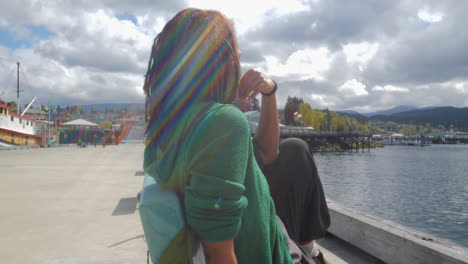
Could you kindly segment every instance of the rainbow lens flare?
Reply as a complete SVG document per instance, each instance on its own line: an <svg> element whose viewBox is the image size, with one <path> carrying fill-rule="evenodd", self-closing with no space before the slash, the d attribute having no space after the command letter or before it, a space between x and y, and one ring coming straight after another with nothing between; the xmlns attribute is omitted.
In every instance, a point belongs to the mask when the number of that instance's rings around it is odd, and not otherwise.
<svg viewBox="0 0 468 264"><path fill-rule="evenodd" d="M146 143L144 163L144 171L153 176L158 174L156 167L159 162L169 162L170 157L177 156L173 152L177 151L177 145L200 115L204 112L204 107L198 108L195 106L204 101L205 97L214 91L218 91L218 87L226 86L223 73L227 70L227 58L235 53L232 46L228 43L233 43L233 36L231 31L226 30L217 35L216 25L220 23L221 16L217 15L205 20L197 20L198 10L188 10L181 18L174 22L168 24L155 41L145 81L145 90L147 94L147 107L150 117L147 123L146 132ZM165 180L170 176L170 172L161 174L161 180ZM218 94L224 104L224 89ZM220 40L212 42L214 36Z"/></svg>
<svg viewBox="0 0 468 264"><path fill-rule="evenodd" d="M221 196L219 197L218 198L214 204L214 208L217 209L219 209L221 205L220 204L222 200L222 197Z"/></svg>

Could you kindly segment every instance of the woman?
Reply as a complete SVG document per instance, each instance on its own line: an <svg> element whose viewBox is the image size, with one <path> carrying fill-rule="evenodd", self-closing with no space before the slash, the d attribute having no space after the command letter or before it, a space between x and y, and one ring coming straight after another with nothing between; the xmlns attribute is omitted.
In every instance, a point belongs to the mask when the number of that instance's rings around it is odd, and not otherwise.
<svg viewBox="0 0 468 264"><path fill-rule="evenodd" d="M281 222L277 217L274 202L270 194L268 182L261 169L265 163L265 171L272 170L272 184L283 184L284 175L278 175L278 171L284 171L285 165L278 159L279 131L275 93L277 86L272 80L255 70L250 70L241 77L238 47L232 23L218 12L193 9L185 9L168 22L155 40L150 59L144 89L147 95L147 112L149 116L146 132L146 142L144 166L145 171L166 187L174 190L179 194L187 224L198 238L202 241L207 263L312 263L310 255L290 240ZM261 115L255 138L251 138L248 122L240 111L231 104L236 97L242 101L253 98L262 93ZM295 212L277 212L287 227L295 222L290 220L301 214ZM272 187L279 200L278 205L282 207L281 199L288 198L281 189ZM300 210L311 208L312 201L300 201ZM304 152L300 154L311 169L316 167ZM288 149L302 146L292 139L292 144L282 144ZM301 234L301 226L290 227L296 234ZM318 178L312 175L302 177L303 171L293 178ZM327 226L326 222L319 231L323 233ZM302 195L301 200L310 199L309 195ZM319 183L319 191L314 193L324 194Z"/></svg>

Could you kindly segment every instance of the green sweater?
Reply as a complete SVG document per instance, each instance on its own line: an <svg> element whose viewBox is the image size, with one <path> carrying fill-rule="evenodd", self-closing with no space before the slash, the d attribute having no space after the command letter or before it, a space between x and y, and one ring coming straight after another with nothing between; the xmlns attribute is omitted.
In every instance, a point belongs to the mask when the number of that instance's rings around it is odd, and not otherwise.
<svg viewBox="0 0 468 264"><path fill-rule="evenodd" d="M204 241L215 242L234 239L234 248L238 263L293 263L289 254L288 243L277 222L274 204L270 195L268 184L258 164L255 156L257 152L255 143L251 137L248 123L242 112L233 106L215 103L204 113L190 129L190 133L182 138L175 147L178 154L170 159L162 159L157 165L159 173L164 172L170 174L168 181L179 186L183 199L187 222L199 237Z"/></svg>

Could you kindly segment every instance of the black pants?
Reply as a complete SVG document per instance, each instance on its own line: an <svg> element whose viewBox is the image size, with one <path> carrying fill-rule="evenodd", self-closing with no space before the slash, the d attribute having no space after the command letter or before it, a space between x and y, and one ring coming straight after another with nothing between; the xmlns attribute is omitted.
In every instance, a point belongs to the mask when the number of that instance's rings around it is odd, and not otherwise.
<svg viewBox="0 0 468 264"><path fill-rule="evenodd" d="M291 239L300 244L304 244L324 236L327 228L330 226L330 218L322 185L318 173L313 156L306 142L300 139L294 138L289 138L280 142L279 147L279 156L275 162L264 167L263 171L268 181L270 188L270 192L275 204L276 212L285 226Z"/></svg>

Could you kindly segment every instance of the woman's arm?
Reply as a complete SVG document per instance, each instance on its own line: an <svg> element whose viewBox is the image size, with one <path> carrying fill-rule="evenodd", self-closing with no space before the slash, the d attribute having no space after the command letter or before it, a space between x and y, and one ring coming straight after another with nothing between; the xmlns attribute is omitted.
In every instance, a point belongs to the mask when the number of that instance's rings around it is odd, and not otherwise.
<svg viewBox="0 0 468 264"><path fill-rule="evenodd" d="M205 257L208 264L216 264L220 263L233 264L237 264L237 260L234 251L234 244L232 239L227 241L215 242L203 242Z"/></svg>
<svg viewBox="0 0 468 264"><path fill-rule="evenodd" d="M184 205L187 223L203 242L205 254L209 263L236 263L233 240L237 237L241 229L243 212L249 202L244 195L245 191L244 181L250 152L250 131L248 123L243 114L232 105L221 105L212 107L217 111L210 111L209 115L202 119L196 129L192 131L192 135L187 145L188 169L190 184L184 187Z"/></svg>
<svg viewBox="0 0 468 264"><path fill-rule="evenodd" d="M274 94L269 96L262 95L262 101L260 114L260 118L256 132L255 137L258 143L261 155L265 166L275 161L278 155L279 135L279 125L277 108L276 99L276 95Z"/></svg>
<svg viewBox="0 0 468 264"><path fill-rule="evenodd" d="M273 94L268 96L262 95L262 102L260 114L260 118L255 136L259 146L260 153L262 157L264 165L267 165L276 160L278 154L279 136L279 125L276 100L276 95ZM258 71L252 69L245 73L241 80L239 85L238 96L241 101L248 99L254 99L260 92L266 94L272 92L275 87L275 83L270 79Z"/></svg>

